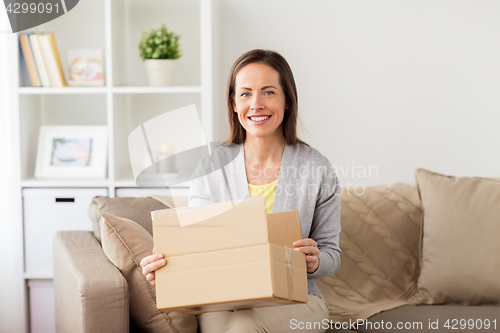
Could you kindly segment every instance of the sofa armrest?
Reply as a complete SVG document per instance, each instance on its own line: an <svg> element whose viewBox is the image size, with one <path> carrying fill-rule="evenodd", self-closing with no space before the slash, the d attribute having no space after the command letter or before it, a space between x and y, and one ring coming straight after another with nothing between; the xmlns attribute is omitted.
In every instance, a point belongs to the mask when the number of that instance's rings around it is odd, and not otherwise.
<svg viewBox="0 0 500 333"><path fill-rule="evenodd" d="M90 231L59 231L55 236L53 242L54 270L54 283L56 322L56 332L112 332L129 333L129 298L127 282L119 270L109 261L95 237Z"/></svg>

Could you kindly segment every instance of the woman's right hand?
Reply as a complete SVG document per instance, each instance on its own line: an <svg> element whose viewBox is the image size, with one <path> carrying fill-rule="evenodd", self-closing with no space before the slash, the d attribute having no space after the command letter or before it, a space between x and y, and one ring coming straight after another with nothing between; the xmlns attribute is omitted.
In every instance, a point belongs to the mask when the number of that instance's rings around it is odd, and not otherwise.
<svg viewBox="0 0 500 333"><path fill-rule="evenodd" d="M160 268L166 265L167 262L163 254L155 254L153 246L153 254L143 258L140 263L142 269L142 273L151 284L155 286L155 271Z"/></svg>

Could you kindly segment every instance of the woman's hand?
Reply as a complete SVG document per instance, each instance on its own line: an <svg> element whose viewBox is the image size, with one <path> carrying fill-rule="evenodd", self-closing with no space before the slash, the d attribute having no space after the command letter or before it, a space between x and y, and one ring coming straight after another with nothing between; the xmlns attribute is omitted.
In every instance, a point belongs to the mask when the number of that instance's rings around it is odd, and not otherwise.
<svg viewBox="0 0 500 333"><path fill-rule="evenodd" d="M155 271L160 268L166 265L167 261L164 258L163 254L155 254L153 246L153 254L146 257L141 260L140 265L142 268L142 273L152 285L155 285Z"/></svg>
<svg viewBox="0 0 500 333"><path fill-rule="evenodd" d="M310 238L298 240L293 243L294 247L293 250L302 252L306 254L306 265L308 273L314 273L319 266L319 258L320 250L318 249L316 241Z"/></svg>

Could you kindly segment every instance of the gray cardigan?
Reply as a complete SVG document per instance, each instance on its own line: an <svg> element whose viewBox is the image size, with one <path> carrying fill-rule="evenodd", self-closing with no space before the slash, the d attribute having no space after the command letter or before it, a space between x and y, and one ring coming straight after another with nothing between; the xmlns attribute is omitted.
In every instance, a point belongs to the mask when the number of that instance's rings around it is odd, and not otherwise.
<svg viewBox="0 0 500 333"><path fill-rule="evenodd" d="M339 183L335 172L329 160L315 149L300 143L293 145L286 143L284 151L276 191L274 205L272 211L277 212L298 209L302 231L302 238L313 238L317 243L320 251L318 268L314 273L308 274L308 293L323 297L314 281L318 278L330 276L336 272L340 265L339 234L341 230L340 221L340 212ZM227 146L221 146L213 150L211 155L202 159L191 179L189 198L189 206L193 206L249 198L250 196L246 174L243 144L231 144ZM220 169L224 165L225 175Z"/></svg>

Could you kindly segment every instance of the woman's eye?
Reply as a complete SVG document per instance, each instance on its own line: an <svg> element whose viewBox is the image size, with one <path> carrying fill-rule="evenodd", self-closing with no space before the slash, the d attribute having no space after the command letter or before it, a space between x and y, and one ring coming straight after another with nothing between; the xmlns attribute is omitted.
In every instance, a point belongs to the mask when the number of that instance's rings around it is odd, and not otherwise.
<svg viewBox="0 0 500 333"><path fill-rule="evenodd" d="M249 96L249 93L243 93L239 96L245 97Z"/></svg>
<svg viewBox="0 0 500 333"><path fill-rule="evenodd" d="M271 91L267 91L266 93L265 91L265 95L272 95L275 93Z"/></svg>

